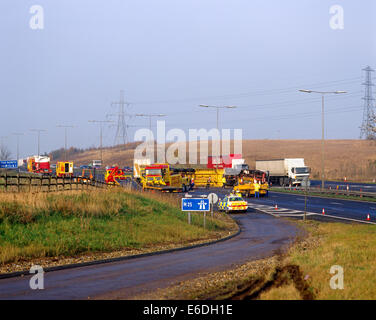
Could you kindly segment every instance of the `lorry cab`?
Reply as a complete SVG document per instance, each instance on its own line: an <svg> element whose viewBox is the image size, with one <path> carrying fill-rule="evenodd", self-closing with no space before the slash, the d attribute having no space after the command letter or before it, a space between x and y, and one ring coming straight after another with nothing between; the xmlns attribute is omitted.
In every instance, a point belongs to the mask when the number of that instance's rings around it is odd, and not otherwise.
<svg viewBox="0 0 376 320"><path fill-rule="evenodd" d="M303 167L291 167L290 170L291 173L290 178L290 183L293 185L302 185L303 180L304 180L310 176L310 168L305 166Z"/></svg>

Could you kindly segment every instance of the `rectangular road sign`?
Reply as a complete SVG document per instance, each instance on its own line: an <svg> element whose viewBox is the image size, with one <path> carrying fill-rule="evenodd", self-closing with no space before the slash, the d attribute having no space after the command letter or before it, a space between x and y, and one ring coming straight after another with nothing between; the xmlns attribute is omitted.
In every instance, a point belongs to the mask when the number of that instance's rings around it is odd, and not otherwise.
<svg viewBox="0 0 376 320"><path fill-rule="evenodd" d="M205 198L182 198L182 211L199 212L206 212L210 211L210 206L209 199Z"/></svg>
<svg viewBox="0 0 376 320"><path fill-rule="evenodd" d="M2 160L4 161L0 161L0 168L18 168L18 161L16 160Z"/></svg>

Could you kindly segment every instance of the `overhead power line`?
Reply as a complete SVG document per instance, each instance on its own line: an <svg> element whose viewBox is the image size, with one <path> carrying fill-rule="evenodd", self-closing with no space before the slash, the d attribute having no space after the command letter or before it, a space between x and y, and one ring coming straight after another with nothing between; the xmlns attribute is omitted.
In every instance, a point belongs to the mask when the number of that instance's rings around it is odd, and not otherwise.
<svg viewBox="0 0 376 320"><path fill-rule="evenodd" d="M272 89L257 91L232 94L221 95L204 97L196 97L180 99L154 100L156 101L136 101L131 104L139 104L137 105L146 104L152 104L171 103L192 102L201 100L220 99L231 99L244 97L255 96L267 95L272 94L278 94L289 93L294 90L303 87L319 88L319 87L331 85L342 85L346 83L355 83L359 81L361 77L354 77L352 78L322 82L310 84L301 84L294 86L277 89Z"/></svg>

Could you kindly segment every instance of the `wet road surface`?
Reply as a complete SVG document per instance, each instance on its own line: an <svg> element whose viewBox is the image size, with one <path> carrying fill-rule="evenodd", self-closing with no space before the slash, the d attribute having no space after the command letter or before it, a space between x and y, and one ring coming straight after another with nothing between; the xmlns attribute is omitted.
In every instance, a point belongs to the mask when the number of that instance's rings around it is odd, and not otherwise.
<svg viewBox="0 0 376 320"><path fill-rule="evenodd" d="M45 273L44 290L31 290L29 286L30 276L6 279L0 280L0 299L73 299L106 298L112 299L127 298L158 288L163 288L181 281L197 277L201 273L213 272L227 269L234 265L271 256L281 249L286 249L299 233L298 229L288 221L277 219L269 215L256 212L251 208L247 214L233 215L240 225L242 231L239 235L229 240L211 245L187 250L133 259L124 261L50 272Z"/></svg>

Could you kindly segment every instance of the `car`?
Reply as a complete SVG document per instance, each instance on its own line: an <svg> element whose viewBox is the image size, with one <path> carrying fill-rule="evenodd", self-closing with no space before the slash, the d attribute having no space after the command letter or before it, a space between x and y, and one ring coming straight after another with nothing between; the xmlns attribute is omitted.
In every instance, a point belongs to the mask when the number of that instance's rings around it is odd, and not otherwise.
<svg viewBox="0 0 376 320"><path fill-rule="evenodd" d="M225 211L226 213L230 213L239 212L244 213L246 212L248 208L248 204L247 203L242 197L238 195L231 194L226 196L225 197L224 199L219 201L218 204L218 210L221 211Z"/></svg>

